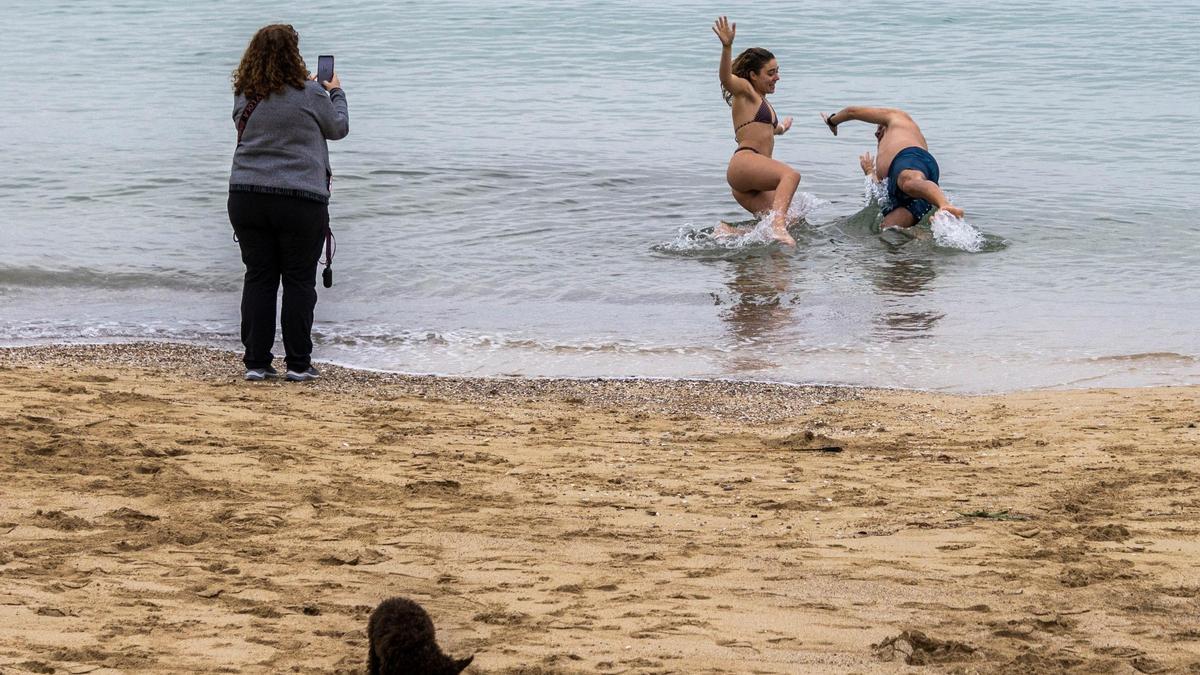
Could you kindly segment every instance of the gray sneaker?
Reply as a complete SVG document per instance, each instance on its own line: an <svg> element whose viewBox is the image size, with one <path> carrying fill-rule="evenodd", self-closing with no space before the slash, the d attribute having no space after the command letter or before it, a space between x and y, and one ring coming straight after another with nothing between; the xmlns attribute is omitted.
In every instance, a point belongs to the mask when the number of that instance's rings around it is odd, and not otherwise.
<svg viewBox="0 0 1200 675"><path fill-rule="evenodd" d="M309 368L301 372L299 372L289 369L285 376L285 380L293 382L305 382L315 380L320 378L320 372L314 367L310 366Z"/></svg>
<svg viewBox="0 0 1200 675"><path fill-rule="evenodd" d="M248 381L261 381L278 377L278 373L273 367L269 366L265 368L247 369L244 375L244 379Z"/></svg>

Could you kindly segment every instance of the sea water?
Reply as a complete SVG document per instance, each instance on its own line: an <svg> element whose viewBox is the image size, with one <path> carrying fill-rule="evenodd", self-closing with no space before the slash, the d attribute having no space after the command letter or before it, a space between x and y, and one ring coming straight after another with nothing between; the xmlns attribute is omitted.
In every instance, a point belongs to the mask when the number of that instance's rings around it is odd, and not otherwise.
<svg viewBox="0 0 1200 675"><path fill-rule="evenodd" d="M321 290L314 329L316 359L385 370L474 375L702 377L875 385L975 392L1047 387L1200 384L1199 190L1200 6L1195 3L1086 1L1042 2L821 3L611 2L339 2L334 9L320 3L12 0L5 4L7 95L0 100L0 236L0 345L69 341L176 340L238 349L241 263L224 208L234 136L230 75L255 29L272 21L294 24L310 69L320 53L334 53L350 107L351 135L330 147L335 176L330 212L338 243L333 289ZM776 144L775 157L802 172L797 245L697 246L685 236L726 221L746 221L724 182L734 131L716 77L720 46L709 26L722 13L738 23L735 49L761 45L777 54L782 76L771 102L796 123ZM834 138L817 115L851 104L897 106L914 114L942 168L942 184L968 216L929 240L892 245L877 236L878 207L864 206L859 154L874 149L871 126L845 123Z"/></svg>

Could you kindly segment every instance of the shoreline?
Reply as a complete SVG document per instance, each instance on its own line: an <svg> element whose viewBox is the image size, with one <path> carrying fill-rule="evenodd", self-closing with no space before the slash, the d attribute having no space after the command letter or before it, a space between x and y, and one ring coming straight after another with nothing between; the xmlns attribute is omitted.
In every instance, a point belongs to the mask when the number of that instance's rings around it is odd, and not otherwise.
<svg viewBox="0 0 1200 675"><path fill-rule="evenodd" d="M424 382L493 383L548 383L565 388L574 383L657 383L666 386L693 384L706 387L726 386L737 389L761 389L776 392L789 389L835 392L909 393L957 397L982 397L1032 394L1042 392L1078 392L1098 390L1139 390L1200 387L1200 383L1180 383L1104 386L1082 386L1084 380L1006 390L972 389L948 389L823 382L794 382L755 378L618 375L544 376L540 375L466 375L397 371L353 365L318 359L313 362L324 375L328 369L331 375L341 371L353 374L352 381L378 376L380 384L404 382L414 385ZM110 356L116 356L128 364L153 367L152 353L181 351L193 354L199 362L208 364L208 369L190 368L188 372L190 376L222 378L243 372L239 349L168 339L131 338L117 341L40 342L32 341L27 344L0 345L0 365L7 359L21 359L24 354L32 355L44 354L59 364L71 363L70 356L82 363L103 365ZM1101 358L1110 361L1127 361L1156 356L1182 356L1174 353L1152 352ZM170 361L178 366L185 365L178 356L170 356ZM146 352L146 359L136 359L137 352ZM276 356L276 364L282 367L282 356Z"/></svg>
<svg viewBox="0 0 1200 675"><path fill-rule="evenodd" d="M687 411L776 422L796 413L799 404L848 399L869 391L906 391L853 386L782 383L747 380L620 377L483 377L402 373L337 365L314 360L322 374L321 380L303 384L317 391L337 392L360 387L396 387L405 394L452 396L472 402L500 398L550 400L578 399L589 404L605 403L650 410L661 413L681 412L684 401L676 399L678 390L688 391ZM240 383L244 369L239 352L184 343L139 341L124 343L55 344L0 348L0 365L32 362L50 366L125 366L139 368L169 367L185 378ZM731 411L735 402L757 403L760 410ZM298 384L279 381L258 384L293 387Z"/></svg>
<svg viewBox="0 0 1200 675"><path fill-rule="evenodd" d="M1200 668L1200 587L1195 583L1200 532L1200 387L1047 391L968 396L909 391L703 381L438 378L325 367L315 383L244 383L237 353L175 343L0 348L0 469L7 479L0 507L0 671L90 673L207 671L360 673L366 660L366 615L386 596L409 596L426 607L449 654L477 656L467 674L895 672L907 663L958 672L1173 671Z"/></svg>

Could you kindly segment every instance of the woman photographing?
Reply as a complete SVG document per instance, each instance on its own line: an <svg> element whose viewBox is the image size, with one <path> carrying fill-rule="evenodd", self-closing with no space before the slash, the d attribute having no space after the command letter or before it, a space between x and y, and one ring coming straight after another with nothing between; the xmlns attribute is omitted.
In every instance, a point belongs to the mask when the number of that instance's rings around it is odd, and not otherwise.
<svg viewBox="0 0 1200 675"><path fill-rule="evenodd" d="M272 365L276 322L276 298L282 281L283 295L280 317L287 369L286 380L307 381L320 377L311 363L311 331L316 300L316 269L329 225L330 169L327 141L344 138L348 133L348 106L336 72L328 81L319 83L308 72L298 49L299 36L290 25L275 24L264 27L253 36L232 79L235 100L233 120L239 134L229 184L228 212L246 268L241 305L241 336L244 347L245 379L255 381L278 376Z"/></svg>

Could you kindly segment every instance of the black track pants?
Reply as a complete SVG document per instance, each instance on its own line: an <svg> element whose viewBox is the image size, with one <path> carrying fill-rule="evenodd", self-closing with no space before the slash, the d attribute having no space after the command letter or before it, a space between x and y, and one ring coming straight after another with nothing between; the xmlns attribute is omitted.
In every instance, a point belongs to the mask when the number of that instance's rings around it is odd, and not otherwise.
<svg viewBox="0 0 1200 675"><path fill-rule="evenodd" d="M288 196L242 192L229 192L228 214L240 245L242 259L246 268L241 305L241 338L245 348L244 363L248 369L265 367L271 364L276 324L276 300L281 280L283 287L281 322L287 369L300 372L310 367L312 347L311 331L316 300L316 271L329 221L328 206L319 202Z"/></svg>

